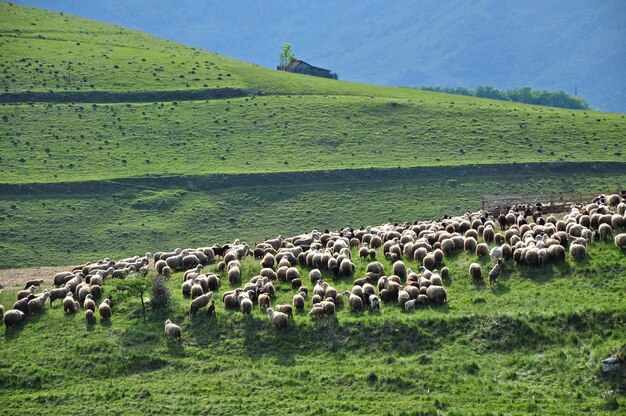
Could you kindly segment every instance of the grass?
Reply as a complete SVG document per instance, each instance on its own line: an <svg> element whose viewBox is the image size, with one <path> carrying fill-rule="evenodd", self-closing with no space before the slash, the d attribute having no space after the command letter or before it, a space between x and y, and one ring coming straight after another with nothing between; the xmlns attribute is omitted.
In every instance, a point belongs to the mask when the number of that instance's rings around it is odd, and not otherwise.
<svg viewBox="0 0 626 416"><path fill-rule="evenodd" d="M297 313L287 332L276 331L256 307L248 320L238 312L225 311L218 300L216 318L200 315L191 322L185 314L189 302L180 296L180 273L170 279L172 299L167 310L148 309L148 323L141 322L139 300L115 293L114 320L87 328L81 315L64 315L59 304L15 329L0 329L4 346L0 351L0 382L4 391L0 404L10 414L19 411L22 402L32 402L41 413L56 412L60 405L69 412L100 409L135 409L130 413L231 413L378 414L556 413L603 412L625 406L623 381L602 376L598 363L625 340L626 303L621 295L626 289L626 260L609 242L591 245L587 259L533 269L506 263L500 282L494 290L475 288L465 272L473 257L463 253L444 259L452 274L447 284L449 304L406 313L390 303L378 313L353 314L341 307L335 319L313 320ZM181 343L167 341L162 331L166 317L182 325L185 334ZM293 293L285 284L279 284L276 303L288 303ZM244 276L250 277L259 271L258 261L244 261ZM340 290L350 288L352 279L345 278L332 284ZM104 292L113 293L119 282L108 281ZM14 295L13 290L0 295L6 305ZM355 259L359 276L366 265ZM217 295L230 287L227 282Z"/></svg>
<svg viewBox="0 0 626 416"><path fill-rule="evenodd" d="M132 253L141 255L147 251L170 250L179 246L201 246L217 242L225 243L238 237L250 243L281 234L294 235L312 229L336 229L348 225L356 227L400 221L426 220L446 214L460 215L479 206L480 194L534 194L538 189L562 192L596 191L600 193L614 189L617 184L626 183L626 175L617 171L598 170L582 167L574 172L563 172L561 168L545 169L534 167L525 170L524 181L519 181L520 173L504 167L490 172L442 171L432 170L428 175L394 170L379 180L360 171L349 174L326 175L310 183L282 178L258 181L256 176L223 185L216 178L198 179L191 183L175 180L157 188L112 183L106 188L63 187L49 191L46 186L39 192L24 191L24 196L0 193L0 249L5 253L0 260L0 267L30 267L42 265L66 265L105 257L120 258Z"/></svg>
<svg viewBox="0 0 626 416"><path fill-rule="evenodd" d="M610 191L626 182L623 171L624 115L562 110L334 81L273 71L119 27L0 2L0 91L8 93L89 91L129 93L233 88L258 91L258 95L234 99L114 104L13 103L0 105L0 268L72 264L104 257L117 258L144 252L243 239L251 243L281 233L287 236L309 230L432 218L477 209L480 194ZM217 318L199 316L192 322L185 316L189 302L180 296L181 275L171 277L172 300L166 310L148 309L147 323L142 322L139 302L115 289L124 282L109 280L103 289L115 297L113 321L86 327L82 315L64 315L58 303L14 329L0 328L0 407L5 414L36 413L47 414L92 412L186 414L499 414L609 412L625 407L623 380L602 376L598 363L626 340L626 260L610 243L592 244L586 260L530 269L507 264L495 290L474 286L466 276L471 257L464 253L445 259L453 277L446 284L451 302L409 313L387 304L380 313L352 314L340 307L337 319L312 320L299 314L285 333L273 329L257 308L248 319L217 304ZM183 326L183 342L166 341L162 325L167 317ZM276 302L289 303L293 292L281 283ZM16 288L0 292L0 304L12 306ZM244 261L246 280L258 272L258 262ZM350 287L351 278L332 283L341 291ZM357 261L357 275L363 275L365 265Z"/></svg>

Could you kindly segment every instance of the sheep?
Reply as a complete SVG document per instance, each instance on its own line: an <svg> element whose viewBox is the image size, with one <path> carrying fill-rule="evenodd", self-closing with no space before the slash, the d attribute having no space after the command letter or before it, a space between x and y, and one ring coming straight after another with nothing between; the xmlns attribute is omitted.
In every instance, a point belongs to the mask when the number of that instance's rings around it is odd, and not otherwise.
<svg viewBox="0 0 626 416"><path fill-rule="evenodd" d="M303 311L305 306L305 300L302 292L299 293L293 296L292 303L295 309L299 311Z"/></svg>
<svg viewBox="0 0 626 416"><path fill-rule="evenodd" d="M64 298L70 290L70 286L66 286L62 288L55 288L50 290L49 293L50 306L52 306L52 302L55 300Z"/></svg>
<svg viewBox="0 0 626 416"><path fill-rule="evenodd" d="M91 289L88 285L84 283L82 287L81 287L75 292L78 293L78 299L79 303L83 303L86 298L87 294L91 294Z"/></svg>
<svg viewBox="0 0 626 416"><path fill-rule="evenodd" d="M280 312L285 314L289 317L293 317L293 309L291 305L283 304L278 304L274 306L275 311Z"/></svg>
<svg viewBox="0 0 626 416"><path fill-rule="evenodd" d="M191 286L191 290L190 294L192 300L201 296L204 294L204 291L201 284L200 285L199 281L197 277L194 281L193 285Z"/></svg>
<svg viewBox="0 0 626 416"><path fill-rule="evenodd" d="M449 275L449 271L448 267L443 267L440 272L440 277L441 275L442 280L448 279Z"/></svg>
<svg viewBox="0 0 626 416"><path fill-rule="evenodd" d="M485 243L481 243L477 245L475 251L477 257L488 256L489 254L489 249L487 244Z"/></svg>
<svg viewBox="0 0 626 416"><path fill-rule="evenodd" d="M489 282L490 287L491 287L495 284L497 279L501 273L501 263L502 259L500 258L499 258L494 266L489 272L488 274Z"/></svg>
<svg viewBox="0 0 626 416"><path fill-rule="evenodd" d="M236 266L231 268L228 271L228 279L230 284L233 285L239 284L241 281L241 271L239 267Z"/></svg>
<svg viewBox="0 0 626 416"><path fill-rule="evenodd" d="M482 280L482 270L480 264L476 263L472 263L469 267L469 272L470 278L471 276L474 281L478 281Z"/></svg>
<svg viewBox="0 0 626 416"><path fill-rule="evenodd" d="M99 306L98 310L102 320L110 320L111 316L112 316L111 303L110 299L105 299Z"/></svg>
<svg viewBox="0 0 626 416"><path fill-rule="evenodd" d="M622 199L620 195L616 194L613 194L608 197L606 203L611 207L617 207L622 201Z"/></svg>
<svg viewBox="0 0 626 416"><path fill-rule="evenodd" d="M77 312L79 310L76 307L77 302L75 303L72 292L68 292L64 299L63 300L63 306L64 312L68 312L73 313Z"/></svg>
<svg viewBox="0 0 626 416"><path fill-rule="evenodd" d="M173 271L171 267L167 266L165 266L162 270L161 274L166 277L168 277L172 275Z"/></svg>
<svg viewBox="0 0 626 416"><path fill-rule="evenodd" d="M320 271L321 270L314 268L316 269L312 269L309 273L309 278L312 284L316 284L318 281L322 279L322 275Z"/></svg>
<svg viewBox="0 0 626 416"><path fill-rule="evenodd" d="M36 288L34 285L32 285L26 290L22 290L17 293L17 299L15 300L20 300L25 298L32 294L35 294Z"/></svg>
<svg viewBox="0 0 626 416"><path fill-rule="evenodd" d="M369 263L366 268L366 273L371 273L377 276L383 275L381 274L384 273L384 267L381 262L375 261Z"/></svg>
<svg viewBox="0 0 626 416"><path fill-rule="evenodd" d="M88 294L83 304L84 311L85 310L90 310L94 312L95 312L95 303L91 294Z"/></svg>
<svg viewBox="0 0 626 416"><path fill-rule="evenodd" d="M94 310L88 309L86 309L85 312L85 316L86 322L88 325L92 325L96 323L96 318L94 312Z"/></svg>
<svg viewBox="0 0 626 416"><path fill-rule="evenodd" d="M277 274L273 269L269 268L263 268L259 273L260 276L268 277L267 278L272 281L276 281L277 279Z"/></svg>
<svg viewBox="0 0 626 416"><path fill-rule="evenodd" d="M263 309L269 307L270 303L270 296L264 293L262 294L260 294L257 299L258 306Z"/></svg>
<svg viewBox="0 0 626 416"><path fill-rule="evenodd" d="M3 321L5 326L8 327L12 327L19 323L23 320L25 319L25 313L19 310L14 309L10 309L5 312L3 316Z"/></svg>
<svg viewBox="0 0 626 416"><path fill-rule="evenodd" d="M40 280L30 280L27 282L26 283L24 289L27 289L32 286L39 287L42 283L43 285L44 281L43 279L38 279Z"/></svg>
<svg viewBox="0 0 626 416"><path fill-rule="evenodd" d="M286 329L288 325L288 316L284 313L280 312L276 312L272 309L270 308L269 307L267 311L269 319L272 324L276 326L280 329Z"/></svg>
<svg viewBox="0 0 626 416"><path fill-rule="evenodd" d="M605 240L613 238L612 233L612 229L610 225L603 223L599 225L598 230L601 239Z"/></svg>
<svg viewBox="0 0 626 416"><path fill-rule="evenodd" d="M238 298L239 303L239 307L241 311L244 315L250 316L253 306L253 305L252 301L243 294L240 294Z"/></svg>
<svg viewBox="0 0 626 416"><path fill-rule="evenodd" d="M28 304L29 313L34 314L32 313L39 312L44 309L44 307L47 300L49 296L48 290L44 290L44 291L41 296L35 298L29 301Z"/></svg>
<svg viewBox="0 0 626 416"><path fill-rule="evenodd" d="M314 306L309 312L309 316L314 317L322 316L325 315L325 312L323 308L318 306Z"/></svg>
<svg viewBox="0 0 626 416"><path fill-rule="evenodd" d="M402 289L401 288L398 292L397 301L400 307L403 307L406 303L406 302L410 300L410 296L408 292Z"/></svg>
<svg viewBox="0 0 626 416"><path fill-rule="evenodd" d="M436 265L436 260L434 255L430 253L426 255L423 260L423 266L428 269L431 269L435 267Z"/></svg>
<svg viewBox="0 0 626 416"><path fill-rule="evenodd" d="M406 266L404 262L400 260L398 260L393 264L392 269L392 274L395 275L399 276L402 280L405 280L407 275L407 270Z"/></svg>
<svg viewBox="0 0 626 416"><path fill-rule="evenodd" d="M432 285L428 287L426 295L432 301L442 303L446 303L447 301L447 295L446 291L444 287Z"/></svg>
<svg viewBox="0 0 626 416"><path fill-rule="evenodd" d="M261 262L260 263L262 268L273 268L275 261L275 257L270 253L266 253Z"/></svg>
<svg viewBox="0 0 626 416"><path fill-rule="evenodd" d="M354 312L360 312L363 308L363 301L361 297L349 291L344 291L344 295L348 297L348 303L351 311Z"/></svg>
<svg viewBox="0 0 626 416"><path fill-rule="evenodd" d="M75 275L71 272L60 272L56 274L55 275L53 279L53 283L55 287L59 287L65 284L68 277L72 277Z"/></svg>
<svg viewBox="0 0 626 416"><path fill-rule="evenodd" d="M355 265L348 258L344 258L341 262L339 266L339 271L341 275L346 276L352 276L354 272L355 268Z"/></svg>
<svg viewBox="0 0 626 416"><path fill-rule="evenodd" d="M491 226L487 226L483 231L482 235L485 243L490 243L494 241L495 237L495 231Z"/></svg>
<svg viewBox="0 0 626 416"><path fill-rule="evenodd" d="M198 310L208 305L211 300L213 296L213 292L209 292L207 293L202 295L192 300L191 304L190 305L190 317L192 317L196 314Z"/></svg>
<svg viewBox="0 0 626 416"><path fill-rule="evenodd" d="M622 249L626 248L626 233L620 233L622 234L617 234L614 239L614 243L615 245L618 249Z"/></svg>
<svg viewBox="0 0 626 416"><path fill-rule="evenodd" d="M239 307L239 303L238 298L240 291L240 289L237 289L234 291L224 293L222 300L223 300L225 308L228 309L236 309Z"/></svg>
<svg viewBox="0 0 626 416"><path fill-rule="evenodd" d="M444 239L441 243L441 249L444 253L445 256L449 256L453 254L456 249L456 246L454 242L451 238L446 238L448 239Z"/></svg>
<svg viewBox="0 0 626 416"><path fill-rule="evenodd" d="M335 315L336 309L335 303L327 301L322 301L317 304L313 304L315 305L313 306L318 305L323 309L325 314L329 316Z"/></svg>
<svg viewBox="0 0 626 416"><path fill-rule="evenodd" d="M300 273L296 267L288 267L286 273L286 281L290 282L296 279L301 279L301 277Z"/></svg>
<svg viewBox="0 0 626 416"><path fill-rule="evenodd" d="M503 258L503 256L504 256L502 247L498 246L496 246L491 249L490 254L492 261L496 262L497 261Z"/></svg>
<svg viewBox="0 0 626 416"><path fill-rule="evenodd" d="M556 245L552 245L547 248L548 259L553 260L564 260L565 258L565 249L562 245L558 244L554 244Z"/></svg>
<svg viewBox="0 0 626 416"><path fill-rule="evenodd" d="M380 300L376 295L372 294L370 294L369 297L369 307L370 311L376 310L380 310Z"/></svg>
<svg viewBox="0 0 626 416"><path fill-rule="evenodd" d="M173 323L168 318L165 322L164 330L166 334L169 338L173 338L179 340L180 340L182 335L182 331L181 327Z"/></svg>
<svg viewBox="0 0 626 416"><path fill-rule="evenodd" d="M432 285L443 286L443 280L441 276L439 274L436 269L435 269L430 279ZM405 290L407 290L406 287ZM414 297L413 295L412 298Z"/></svg>
<svg viewBox="0 0 626 416"><path fill-rule="evenodd" d="M477 242L475 238L473 237L466 237L464 241L464 249L465 251L472 252L476 250Z"/></svg>
<svg viewBox="0 0 626 416"><path fill-rule="evenodd" d="M581 259L585 257L586 253L586 249L584 245L574 243L570 245L569 251L572 256L576 259Z"/></svg>
<svg viewBox="0 0 626 416"><path fill-rule="evenodd" d="M415 309L416 304L418 304L418 299L416 298L417 299L412 299L408 301L404 304L405 311L408 312L409 312Z"/></svg>

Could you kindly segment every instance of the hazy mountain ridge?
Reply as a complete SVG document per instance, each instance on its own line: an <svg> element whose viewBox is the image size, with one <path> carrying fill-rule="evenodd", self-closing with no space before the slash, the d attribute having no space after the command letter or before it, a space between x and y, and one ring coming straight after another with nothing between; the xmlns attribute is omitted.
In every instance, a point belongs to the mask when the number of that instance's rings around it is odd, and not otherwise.
<svg viewBox="0 0 626 416"><path fill-rule="evenodd" d="M144 0L87 2L68 0L51 3L40 0L24 0L19 3L54 9L127 26L272 68L277 63L280 45L287 40L293 44L297 56L312 63L338 72L341 79L386 85L420 86L425 85L475 87L481 83L503 89L529 86L536 89L563 90L570 94L577 92L594 107L611 111L626 111L626 28L622 20L626 10L626 4L618 1L601 2L565 1L550 2L530 1L521 5L511 2L484 1L470 4L459 1L439 2L434 1L385 3L377 0L354 2L261 2L249 0L235 3L205 2L194 0L160 2L158 9Z"/></svg>

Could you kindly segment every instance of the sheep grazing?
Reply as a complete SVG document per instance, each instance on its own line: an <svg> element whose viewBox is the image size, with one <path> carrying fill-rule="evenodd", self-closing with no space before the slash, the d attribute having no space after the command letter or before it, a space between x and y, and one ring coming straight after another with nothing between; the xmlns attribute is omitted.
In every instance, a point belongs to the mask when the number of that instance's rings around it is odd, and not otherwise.
<svg viewBox="0 0 626 416"><path fill-rule="evenodd" d="M6 311L3 316L3 321L6 327L12 327L19 323L25 319L25 313L19 310L13 309L9 309L11 310Z"/></svg>
<svg viewBox="0 0 626 416"><path fill-rule="evenodd" d="M43 285L44 281L43 279L38 279L40 280L30 280L27 282L26 283L24 289L27 289L32 286L39 287L42 283Z"/></svg>
<svg viewBox="0 0 626 416"><path fill-rule="evenodd" d="M443 267L440 272L441 279L444 280L448 279L449 275L449 271L448 267Z"/></svg>
<svg viewBox="0 0 626 416"><path fill-rule="evenodd" d="M268 308L270 305L270 296L264 293L259 295L257 300L258 306L262 309Z"/></svg>
<svg viewBox="0 0 626 416"><path fill-rule="evenodd" d="M599 225L598 230L600 238L604 240L608 240L612 238L612 229L610 225L608 224L603 223Z"/></svg>
<svg viewBox="0 0 626 416"><path fill-rule="evenodd" d="M574 243L570 245L569 251L572 256L576 259L582 259L585 257L586 253L586 249L584 245Z"/></svg>
<svg viewBox="0 0 626 416"><path fill-rule="evenodd" d="M89 309L86 309L85 312L85 316L86 322L88 325L92 325L96 323L96 318L93 310Z"/></svg>
<svg viewBox="0 0 626 416"><path fill-rule="evenodd" d="M238 298L239 303L239 307L242 313L247 316L250 316L251 313L253 308L253 302L243 294L240 294Z"/></svg>
<svg viewBox="0 0 626 416"><path fill-rule="evenodd" d="M111 303L110 299L105 299L100 305L98 310L102 320L110 320L111 316L112 316Z"/></svg>
<svg viewBox="0 0 626 416"><path fill-rule="evenodd" d="M476 263L472 263L469 267L469 272L470 278L471 276L474 281L480 281L482 278L482 270L480 264Z"/></svg>
<svg viewBox="0 0 626 416"><path fill-rule="evenodd" d="M173 323L168 319L165 322L164 330L166 334L169 338L173 338L177 340L181 340L182 332L181 327Z"/></svg>
<svg viewBox="0 0 626 416"><path fill-rule="evenodd" d="M70 290L69 286L65 286L64 288L60 288L50 289L49 294L50 306L52 306L52 302L55 300L60 299L64 299L67 294Z"/></svg>
<svg viewBox="0 0 626 416"><path fill-rule="evenodd" d="M356 295L355 294L348 291L344 292L344 293L348 298L348 304L352 312L360 312L363 308L363 301L361 297Z"/></svg>
<svg viewBox="0 0 626 416"><path fill-rule="evenodd" d="M60 272L56 274L55 275L53 279L53 283L55 287L59 287L65 284L67 281L66 279L74 276L72 272Z"/></svg>
<svg viewBox="0 0 626 416"><path fill-rule="evenodd" d="M297 294L293 296L292 303L295 309L299 311L303 311L305 306L305 300L301 293Z"/></svg>
<svg viewBox="0 0 626 416"><path fill-rule="evenodd" d="M41 296L35 298L29 301L28 304L29 313L33 314L34 313L42 311L49 296L48 290L44 290L44 291Z"/></svg>
<svg viewBox="0 0 626 416"><path fill-rule="evenodd" d="M231 267L228 271L228 278L229 282L231 285L235 285L241 283L241 271L239 267L235 266L236 267Z"/></svg>
<svg viewBox="0 0 626 416"><path fill-rule="evenodd" d="M489 254L489 249L487 244L485 243L481 243L477 245L475 250L476 256L480 258L481 257L490 255Z"/></svg>
<svg viewBox="0 0 626 416"><path fill-rule="evenodd" d="M428 269L431 269L435 267L437 262L435 257L433 254L429 253L423 259L423 266Z"/></svg>
<svg viewBox="0 0 626 416"><path fill-rule="evenodd" d="M90 310L93 312L95 312L96 304L95 306L95 301L93 300L93 296L92 294L88 294L83 304L83 309L86 310Z"/></svg>
<svg viewBox="0 0 626 416"><path fill-rule="evenodd" d="M444 287L432 285L428 287L426 295L427 295L428 299L434 302L445 303L447 302L447 293Z"/></svg>
<svg viewBox="0 0 626 416"><path fill-rule="evenodd" d="M272 324L276 326L280 329L286 329L288 325L288 317L289 316L284 313L280 312L276 312L270 308L269 307L267 311L269 319Z"/></svg>
<svg viewBox="0 0 626 416"><path fill-rule="evenodd" d="M213 296L213 292L209 292L207 293L202 295L192 300L191 304L190 305L190 317L192 317L202 308L208 305L211 300Z"/></svg>
<svg viewBox="0 0 626 416"><path fill-rule="evenodd" d="M63 306L64 312L68 313L74 313L78 311L78 308L75 306L79 303L74 301L73 294L72 292L68 292L64 299L63 300Z"/></svg>
<svg viewBox="0 0 626 416"><path fill-rule="evenodd" d="M323 308L318 306L314 306L309 312L309 316L314 317L322 316L325 315L325 312Z"/></svg>
<svg viewBox="0 0 626 416"><path fill-rule="evenodd" d="M498 259L496 264L494 266L489 272L488 275L490 287L491 287L495 284L497 279L501 273L501 263L502 259Z"/></svg>
<svg viewBox="0 0 626 416"><path fill-rule="evenodd" d="M617 234L614 239L614 243L617 248L622 249L626 248L626 233L620 233L622 234Z"/></svg>
<svg viewBox="0 0 626 416"><path fill-rule="evenodd" d="M199 282L198 278L196 278L191 288L191 298L192 300L201 296L204 294L204 291L201 284Z"/></svg>
<svg viewBox="0 0 626 416"><path fill-rule="evenodd" d="M392 269L392 274L395 275L399 276L402 280L405 280L407 275L407 270L406 266L404 262L400 260L398 260L393 264Z"/></svg>

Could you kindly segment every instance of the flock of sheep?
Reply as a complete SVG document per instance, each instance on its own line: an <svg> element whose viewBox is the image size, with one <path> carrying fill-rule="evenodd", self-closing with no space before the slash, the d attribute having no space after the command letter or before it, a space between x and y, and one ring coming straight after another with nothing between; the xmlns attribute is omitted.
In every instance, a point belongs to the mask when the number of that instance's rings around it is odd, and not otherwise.
<svg viewBox="0 0 626 416"><path fill-rule="evenodd" d="M116 262L105 259L93 264L85 264L57 274L53 278L54 288L36 293L43 280L27 282L25 289L19 292L14 307L3 314L4 308L0 305L5 326L13 326L25 319L26 315L40 313L49 299L50 307L55 300L61 300L65 313L76 313L83 309L87 323L95 322L96 309L102 319L111 319L111 297L96 304L102 297L102 283L109 278L125 278L135 273L146 275L152 266L159 275L170 276L176 272L182 272L181 294L190 300L189 313L192 319L203 308L209 316L215 312L215 293L219 292L224 277L235 288L222 293L221 298L224 308L250 315L255 306L265 313L272 324L282 329L287 328L294 312L304 313L306 308L310 317L332 316L340 306L345 304L352 313L379 311L382 305L395 305L408 311L433 303L447 303L448 297L444 284L449 277L448 267L439 268L446 257L462 251L492 258L492 266L486 274L490 286L496 285L502 270L502 263L508 261L532 267L565 260L567 253L577 260L586 257L586 246L593 241L614 238L615 245L621 249L626 248L626 233L612 235L626 225L626 204L619 195L600 196L590 203L572 207L563 217L542 214L540 205L508 208L508 212L495 216L483 211L456 217L446 217L431 221L384 225L359 229L345 228L335 232L313 232L292 237L270 239L252 247L238 240L231 244L154 253L123 259ZM288 284L294 292L290 304L275 304L276 288L281 284ZM260 272L244 280L242 261L251 257L260 262ZM351 290L338 291L324 275L333 279L354 279ZM483 272L480 263L471 263L467 274L476 282L483 282ZM183 330L168 319L165 323L165 333L172 338L180 338ZM356 268L352 256L357 254L364 261L369 261L363 276L355 276ZM404 263L407 259L417 262L419 268L414 272ZM376 257L381 253L387 259L388 269ZM216 263L211 272L202 273L205 266ZM303 277L300 270L309 270Z"/></svg>

